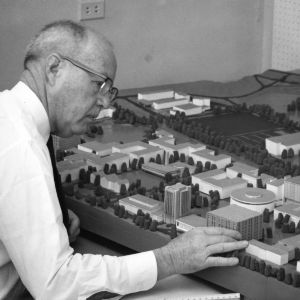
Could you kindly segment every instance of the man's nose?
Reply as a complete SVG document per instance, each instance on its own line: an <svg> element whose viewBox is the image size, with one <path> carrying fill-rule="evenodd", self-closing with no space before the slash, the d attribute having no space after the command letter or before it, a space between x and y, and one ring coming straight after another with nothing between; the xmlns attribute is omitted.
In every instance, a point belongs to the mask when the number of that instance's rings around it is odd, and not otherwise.
<svg viewBox="0 0 300 300"><path fill-rule="evenodd" d="M99 95L97 99L97 105L102 106L104 108L108 108L110 105L110 101L109 97L105 96Z"/></svg>

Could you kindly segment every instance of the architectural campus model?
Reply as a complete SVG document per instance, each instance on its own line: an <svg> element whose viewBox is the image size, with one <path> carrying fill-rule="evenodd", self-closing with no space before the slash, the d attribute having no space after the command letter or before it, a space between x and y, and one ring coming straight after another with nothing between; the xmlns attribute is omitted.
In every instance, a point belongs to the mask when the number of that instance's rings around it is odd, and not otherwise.
<svg viewBox="0 0 300 300"><path fill-rule="evenodd" d="M240 266L270 278L274 277L299 293L300 275L300 176L284 176L280 178L266 173L256 164L238 161L236 155L232 156L228 151L223 152L203 142L193 143L189 142L177 143L174 134L164 129L153 128L153 133L151 139L126 143L102 143L95 140L79 144L75 147L68 149L68 155L57 164L71 209L74 202L78 208L77 215L83 209L87 208L111 214L111 218L123 219L131 226L141 228L140 235L146 234L147 229L156 234L165 236L166 240L195 227L218 226L234 229L240 231L244 239L249 240L249 246L244 253L234 253L240 257ZM164 110L163 115L167 111L170 118L177 118L180 114L186 117L208 112L211 107L210 99L192 98L186 94L168 90L156 92L139 93L136 102L155 112ZM298 132L265 139L266 151L278 159L283 150L298 152L300 148L300 139ZM151 186L146 182L141 183L140 179L133 180L128 174L142 174L158 178L158 186Z"/></svg>

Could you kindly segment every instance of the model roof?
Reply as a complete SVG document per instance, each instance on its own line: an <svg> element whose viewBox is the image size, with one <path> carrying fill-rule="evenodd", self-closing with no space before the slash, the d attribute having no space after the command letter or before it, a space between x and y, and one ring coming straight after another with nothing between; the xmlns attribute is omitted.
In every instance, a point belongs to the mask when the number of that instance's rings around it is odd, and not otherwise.
<svg viewBox="0 0 300 300"><path fill-rule="evenodd" d="M271 191L265 189L259 188L251 188L245 187L247 188L243 188L235 190L231 192L231 198L232 198L237 201L243 203L251 204L260 205L271 203L275 200L275 194Z"/></svg>
<svg viewBox="0 0 300 300"><path fill-rule="evenodd" d="M160 99L153 101L153 103L158 104L170 103L174 102L175 105L176 103L177 102L181 102L182 100L189 101L188 99L184 98L177 98L179 99L171 98L163 98L165 99Z"/></svg>
<svg viewBox="0 0 300 300"><path fill-rule="evenodd" d="M276 179L272 181L266 183L269 185L275 186L278 187L284 184L284 179L282 178L278 179Z"/></svg>
<svg viewBox="0 0 300 300"><path fill-rule="evenodd" d="M211 170L200 173L193 175L193 177L201 179L204 179L217 176L219 175L223 175L226 176L226 174L223 170L219 169L213 169L215 170Z"/></svg>
<svg viewBox="0 0 300 300"><path fill-rule="evenodd" d="M210 178L205 178L204 181L213 185L217 187L225 188L228 187L242 184L246 184L247 182L247 181L243 179L238 177L232 178L226 178L228 177L220 179Z"/></svg>
<svg viewBox="0 0 300 300"><path fill-rule="evenodd" d="M206 227L207 225L207 223L206 218L201 217L195 214L190 214L192 215L185 216L177 219L176 221L179 221L188 225L195 227Z"/></svg>
<svg viewBox="0 0 300 300"><path fill-rule="evenodd" d="M187 104L177 105L179 106L174 106L173 109L177 109L188 110L198 108L198 109L202 109L201 107L196 105L192 103L185 103Z"/></svg>
<svg viewBox="0 0 300 300"><path fill-rule="evenodd" d="M293 203L289 203L275 208L276 211L284 213L298 217L300 217L300 202L299 204Z"/></svg>
<svg viewBox="0 0 300 300"><path fill-rule="evenodd" d="M297 177L291 177L284 180L287 182L292 182L290 183L300 184L300 176L295 176Z"/></svg>
<svg viewBox="0 0 300 300"><path fill-rule="evenodd" d="M269 140L276 143L281 143L281 144L286 146L290 146L298 144L300 144L300 132L296 132L296 133L289 134L278 136L267 138Z"/></svg>
<svg viewBox="0 0 300 300"><path fill-rule="evenodd" d="M249 245L252 245L258 247L262 249L273 253L279 255L283 255L287 253L287 250L280 247L276 247L276 245L269 245L254 239L249 241Z"/></svg>
<svg viewBox="0 0 300 300"><path fill-rule="evenodd" d="M237 222L241 222L258 216L262 214L255 211L236 205L232 204L234 205L230 205L208 212L207 215L211 215L226 219L230 219L230 221Z"/></svg>
<svg viewBox="0 0 300 300"><path fill-rule="evenodd" d="M194 154L204 158L205 159L212 161L219 161L225 159L231 159L231 156L224 154L214 155L214 151L209 150L207 149L203 149L205 150L200 150L192 153Z"/></svg>

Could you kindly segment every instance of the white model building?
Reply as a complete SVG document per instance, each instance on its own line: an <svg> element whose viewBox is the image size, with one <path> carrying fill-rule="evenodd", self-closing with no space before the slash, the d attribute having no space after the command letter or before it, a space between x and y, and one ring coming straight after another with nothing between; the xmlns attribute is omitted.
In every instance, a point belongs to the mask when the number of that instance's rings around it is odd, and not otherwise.
<svg viewBox="0 0 300 300"><path fill-rule="evenodd" d="M174 135L171 133L163 129L159 129L161 130L156 130L155 133L158 138L166 137L170 138L174 138Z"/></svg>
<svg viewBox="0 0 300 300"><path fill-rule="evenodd" d="M55 153L56 153L57 150L66 150L75 147L77 147L79 143L80 145L80 136L78 135L73 135L72 137L66 138L62 138L58 136L54 135L52 135L53 139L53 145Z"/></svg>
<svg viewBox="0 0 300 300"><path fill-rule="evenodd" d="M291 147L296 155L298 153L300 149L300 132L295 132L297 133L287 134L283 135L274 137L266 138L265 142L267 151L272 155L277 156L281 156L283 150L287 150L288 151Z"/></svg>
<svg viewBox="0 0 300 300"><path fill-rule="evenodd" d="M176 112L183 113L187 116L189 116L203 113L207 108L202 106L198 106L192 103L186 103L188 104L178 105L174 106L170 111L170 115L176 115Z"/></svg>
<svg viewBox="0 0 300 300"><path fill-rule="evenodd" d="M180 99L185 98L189 100L189 101L191 100L191 96L189 94L181 92L175 92L174 94L174 98L176 99Z"/></svg>
<svg viewBox="0 0 300 300"><path fill-rule="evenodd" d="M281 212L284 217L286 214L290 215L290 221L296 222L295 223L296 227L297 225L300 220L300 205L297 203L288 203L274 209L274 219L275 221L278 217L279 212L280 214Z"/></svg>
<svg viewBox="0 0 300 300"><path fill-rule="evenodd" d="M197 227L206 227L206 218L204 218L194 214L190 214L192 215L185 216L177 219L176 222L176 226L177 230L181 230L181 231L185 232Z"/></svg>
<svg viewBox="0 0 300 300"><path fill-rule="evenodd" d="M159 91L146 92L142 92L138 93L138 100L154 101L156 100L168 98L174 98L174 91L172 90L157 90Z"/></svg>
<svg viewBox="0 0 300 300"><path fill-rule="evenodd" d="M294 177L288 178L284 180L284 198L298 202L300 202L300 176L298 176Z"/></svg>
<svg viewBox="0 0 300 300"><path fill-rule="evenodd" d="M300 272L300 261L297 261L296 271L299 272Z"/></svg>
<svg viewBox="0 0 300 300"><path fill-rule="evenodd" d="M112 143L101 143L97 141L90 141L92 142L88 142L81 144L78 145L78 149L85 152L97 154L99 156L105 156L110 155L113 151L113 146L118 145L120 144L114 142Z"/></svg>
<svg viewBox="0 0 300 300"><path fill-rule="evenodd" d="M288 255L288 251L285 250L275 246L276 245L268 245L264 243L254 239L249 241L249 245L246 249L246 253L253 255L265 261L268 261L275 264L279 265L283 265L288 263L289 259Z"/></svg>
<svg viewBox="0 0 300 300"><path fill-rule="evenodd" d="M295 257L295 248L299 248L300 250L300 235L298 234L299 235L294 235L292 236L278 241L276 245L283 247L285 247L282 249L285 249L289 251L289 261L294 259Z"/></svg>
<svg viewBox="0 0 300 300"><path fill-rule="evenodd" d="M150 217L154 220L158 221L159 222L163 221L163 203L159 201L153 199L139 194L137 194L119 200L119 205L123 205L128 212L132 214L137 214L137 212L140 208L145 214L149 213Z"/></svg>
<svg viewBox="0 0 300 300"><path fill-rule="evenodd" d="M165 98L167 99L162 99L156 100L152 102L152 107L156 110L158 110L170 108L176 106L185 104L189 103L189 99L183 98L177 99L171 98Z"/></svg>
<svg viewBox="0 0 300 300"><path fill-rule="evenodd" d="M175 224L176 219L183 216L187 215L190 211L191 207L191 187L179 183L171 186L165 186L164 207L164 219L166 223L171 223Z"/></svg>
<svg viewBox="0 0 300 300"><path fill-rule="evenodd" d="M202 98L194 97L192 101L193 103L194 104L198 106L201 106L208 107L209 110L210 108L211 101L210 98Z"/></svg>
<svg viewBox="0 0 300 300"><path fill-rule="evenodd" d="M106 175L105 174L100 177L100 185L105 188L113 191L116 193L120 193L121 186L123 183L126 187L127 190L129 187L129 183L128 179L120 179L116 174L112 174Z"/></svg>
<svg viewBox="0 0 300 300"><path fill-rule="evenodd" d="M102 109L101 108L100 112L96 118L96 120L100 120L106 118L112 118L113 114L116 109L113 107L108 107L110 108Z"/></svg>
<svg viewBox="0 0 300 300"><path fill-rule="evenodd" d="M149 145L156 146L157 146L165 151L166 156L165 158L165 162L168 163L169 157L169 156L174 154L174 151L178 151L179 155L183 153L186 157L190 156L193 152L201 150L206 149L206 145L204 144L199 143L195 144L189 143L184 143L175 145L175 138L164 137L162 138L151 140L149 140Z"/></svg>
<svg viewBox="0 0 300 300"><path fill-rule="evenodd" d="M177 168L171 165L163 165L151 162L148 162L142 165L142 170L161 177L166 177L164 176L168 173L172 175L173 176L180 175L180 169Z"/></svg>
<svg viewBox="0 0 300 300"><path fill-rule="evenodd" d="M179 170L180 174L179 175L181 176L185 168L188 168L190 174L194 174L196 167L196 165L189 165L189 164L178 161L170 164L169 165L169 166L174 167L174 168Z"/></svg>
<svg viewBox="0 0 300 300"><path fill-rule="evenodd" d="M210 189L214 191L217 190L220 195L220 199L222 199L230 197L231 192L237 189L245 188L247 186L247 182L241 178L238 177L234 178L228 178L223 170L217 169L209 171L192 175L192 182L195 186L195 184L199 184L199 189L201 193L209 194Z"/></svg>
<svg viewBox="0 0 300 300"><path fill-rule="evenodd" d="M266 183L266 189L273 192L275 195L275 200L281 200L281 203L284 197L284 179L276 179L272 181Z"/></svg>
<svg viewBox="0 0 300 300"><path fill-rule="evenodd" d="M77 180L79 177L79 172L82 168L86 170L88 169L88 165L85 162L81 161L73 161L75 162L64 160L66 161L63 161L57 162L57 168L59 173L61 177L61 181L64 182L65 182L66 178L70 173L71 176L71 180Z"/></svg>
<svg viewBox="0 0 300 300"><path fill-rule="evenodd" d="M208 149L204 149L202 150L196 151L190 154L191 157L193 158L194 162L201 161L203 165L204 166L206 162L209 162L216 165L218 169L224 168L227 165L231 163L231 156L224 154L215 155L215 152L212 150Z"/></svg>
<svg viewBox="0 0 300 300"><path fill-rule="evenodd" d="M263 213L264 209L268 209L271 213L274 209L274 205L275 197L276 197L274 193L265 189L259 188L241 188L243 189L238 189L231 192L230 199L230 204L234 204L260 213Z"/></svg>
<svg viewBox="0 0 300 300"><path fill-rule="evenodd" d="M164 152L160 147L154 146L151 145L143 142L138 141L134 142L127 143L114 145L112 149L113 153L127 153L129 156L131 162L134 159L140 160L138 159L143 158L145 163L149 162L151 158L155 159L158 154L160 155L162 160L163 160L164 156Z"/></svg>
<svg viewBox="0 0 300 300"><path fill-rule="evenodd" d="M228 167L226 169L226 173L229 178L233 178L238 176L238 174L248 174L254 176L258 176L258 168L243 163L237 162L236 162L232 165L234 166Z"/></svg>

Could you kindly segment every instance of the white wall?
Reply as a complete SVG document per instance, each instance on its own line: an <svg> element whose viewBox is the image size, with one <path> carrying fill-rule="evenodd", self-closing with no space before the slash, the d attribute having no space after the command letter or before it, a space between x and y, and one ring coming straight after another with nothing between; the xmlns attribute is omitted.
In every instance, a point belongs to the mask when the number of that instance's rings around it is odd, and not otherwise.
<svg viewBox="0 0 300 300"><path fill-rule="evenodd" d="M274 0L150 0L105 0L105 18L100 20L86 21L85 23L101 31L111 40L114 45L118 61L118 69L116 84L120 89L202 80L231 81L252 74L261 72L262 66L268 68L267 55L263 54L269 43L265 23L270 24L270 8L264 4ZM46 23L63 18L78 20L77 11L78 0L0 0L0 90L11 87L18 78L22 68L22 63L26 45L29 39Z"/></svg>

